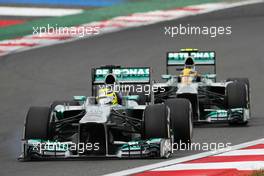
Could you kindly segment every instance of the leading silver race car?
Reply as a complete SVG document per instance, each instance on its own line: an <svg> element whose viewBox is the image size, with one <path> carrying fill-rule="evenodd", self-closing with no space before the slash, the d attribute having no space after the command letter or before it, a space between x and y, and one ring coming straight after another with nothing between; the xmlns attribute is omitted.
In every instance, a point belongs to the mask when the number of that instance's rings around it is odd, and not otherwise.
<svg viewBox="0 0 264 176"><path fill-rule="evenodd" d="M193 118L194 122L227 122L232 125L236 125L238 124L243 125L247 124L250 117L250 89L249 80L246 78L230 78L224 81L218 82L216 80L216 59L214 51L199 51L196 49L184 49L179 52L167 52L167 74L161 77L167 81L164 83L156 83L155 86L159 88L160 91L155 94L155 103L161 103L172 98L187 99L191 102L193 111ZM174 66L179 73L177 74L169 74L171 72L171 66ZM212 70L214 71L207 71Z"/></svg>
<svg viewBox="0 0 264 176"><path fill-rule="evenodd" d="M45 107L31 107L28 112L25 122L24 131L24 137L22 141L22 154L19 158L24 160L54 158L67 158L100 156L107 157L169 157L172 152L172 145L175 139L181 139L190 140L192 136L192 126L190 113L184 114L180 111L176 113L169 109L184 107L185 111L190 111L191 107L190 102L176 99L163 104L153 104L152 101L142 105L139 104L139 98L144 95L133 95L125 91L117 91L115 86L138 85L146 86L151 85L150 68L145 67L143 68L126 68L114 66L106 66L92 69L92 97L80 96L75 96L72 101L55 101L51 106Z"/></svg>

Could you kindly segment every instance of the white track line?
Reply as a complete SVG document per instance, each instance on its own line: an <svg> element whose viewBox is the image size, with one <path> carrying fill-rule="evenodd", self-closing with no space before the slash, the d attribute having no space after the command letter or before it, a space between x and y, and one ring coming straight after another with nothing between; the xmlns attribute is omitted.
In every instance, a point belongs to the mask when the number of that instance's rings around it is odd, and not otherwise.
<svg viewBox="0 0 264 176"><path fill-rule="evenodd" d="M61 16L77 14L82 12L84 10L80 9L74 9L56 8L46 8L28 7L14 7L0 6L0 15L3 16L30 16L34 17L47 16Z"/></svg>
<svg viewBox="0 0 264 176"><path fill-rule="evenodd" d="M201 158L218 154L224 153L227 150L215 150L217 151L213 151L201 153L185 157L174 159L167 161L149 165L141 166L136 168L125 170L119 172L115 172L110 174L103 175L106 176L118 176L129 175L138 173L146 171L160 168L184 162ZM263 138L261 139L260 139L244 143L237 145L231 147L231 151L236 150L247 147L259 144L264 142L264 138ZM230 166L230 163L229 164Z"/></svg>
<svg viewBox="0 0 264 176"><path fill-rule="evenodd" d="M206 163L201 163L185 164L181 164L173 165L156 169L150 171L175 171L184 170L211 169L236 169L241 171L246 170L258 170L264 168L264 161L243 161L241 162L224 162Z"/></svg>
<svg viewBox="0 0 264 176"><path fill-rule="evenodd" d="M218 155L216 156L239 156L254 155L264 155L264 149L246 149L244 150L238 150L226 152Z"/></svg>

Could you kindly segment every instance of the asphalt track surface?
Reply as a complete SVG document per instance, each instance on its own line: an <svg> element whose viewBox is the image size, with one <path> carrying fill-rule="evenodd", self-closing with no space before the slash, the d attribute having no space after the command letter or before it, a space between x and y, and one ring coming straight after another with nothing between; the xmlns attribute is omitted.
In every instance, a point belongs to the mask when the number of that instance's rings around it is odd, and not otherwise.
<svg viewBox="0 0 264 176"><path fill-rule="evenodd" d="M17 175L21 176L28 175L48 176L61 175L98 175L158 162L163 160L154 159L150 160L89 159L85 160L25 162L18 162L16 159L20 153L20 141L25 114L30 105L48 105L54 100L70 99L72 95L90 95L90 68L107 64L118 64L128 66L151 66L154 70L154 78L158 79L160 75L165 72L165 55L166 51L189 47L199 48L205 50L216 50L218 62L217 67L219 80L231 77L249 77L251 82L252 104L252 120L248 127L230 127L226 124L220 125L200 125L194 129L194 142L229 142L236 144L264 137L264 116L263 112L264 88L264 61L263 57L264 43L263 31L264 27L264 4L256 4L211 13L153 25L132 29L88 39L81 40L65 44L47 47L10 55L0 58L0 171L0 175ZM173 38L164 35L163 26L174 26L180 23L203 26L232 26L232 35L213 38L202 36L185 36ZM176 152L172 158L186 156L200 151Z"/></svg>

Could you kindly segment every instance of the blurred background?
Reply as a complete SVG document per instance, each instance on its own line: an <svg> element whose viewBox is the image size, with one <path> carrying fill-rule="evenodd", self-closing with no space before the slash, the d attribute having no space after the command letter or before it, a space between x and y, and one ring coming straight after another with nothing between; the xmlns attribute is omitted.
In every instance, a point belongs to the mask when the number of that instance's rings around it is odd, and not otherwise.
<svg viewBox="0 0 264 176"><path fill-rule="evenodd" d="M104 7L111 6L129 1L134 1L132 0L0 0L0 27L4 27L14 25L20 24L33 19L54 16L58 16L76 14L82 12L82 10L86 10L99 8Z"/></svg>

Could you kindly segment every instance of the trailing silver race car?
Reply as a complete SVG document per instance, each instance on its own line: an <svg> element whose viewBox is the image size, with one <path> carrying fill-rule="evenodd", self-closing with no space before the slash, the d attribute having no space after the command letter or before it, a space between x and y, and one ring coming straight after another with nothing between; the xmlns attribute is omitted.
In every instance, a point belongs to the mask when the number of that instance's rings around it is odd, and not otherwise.
<svg viewBox="0 0 264 176"><path fill-rule="evenodd" d="M151 85L150 68L124 68L117 66L106 66L92 69L92 97L80 96L74 96L74 99L70 101L54 101L51 106L45 107L30 107L26 117L24 129L24 137L22 141L22 154L19 158L25 160L36 159L59 158L92 157L159 157L166 158L170 156L172 152L172 146L175 136L191 139L192 133L191 112L191 105L189 101L175 99L162 104L153 104L154 100L139 106L140 95L132 95L125 91L116 91L112 86L131 85ZM170 109L173 107L177 109L182 106L186 112L185 114L176 113ZM185 131L177 130L184 127Z"/></svg>
<svg viewBox="0 0 264 176"><path fill-rule="evenodd" d="M155 86L166 91L160 91L155 94L155 103L161 103L169 100L170 99L187 99L192 103L193 117L194 122L228 122L232 125L239 124L245 126L250 118L250 86L248 78L228 78L226 81L216 82L216 59L214 51L199 51L196 49L183 49L179 52L167 52L167 64L166 68L167 74L161 77L167 81L164 83L156 83ZM174 70L174 74L168 74L172 71L171 66L176 67L176 71Z"/></svg>

